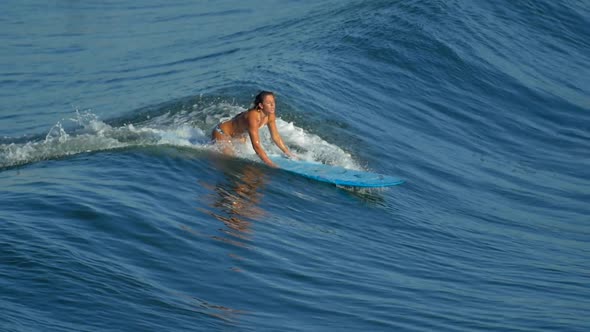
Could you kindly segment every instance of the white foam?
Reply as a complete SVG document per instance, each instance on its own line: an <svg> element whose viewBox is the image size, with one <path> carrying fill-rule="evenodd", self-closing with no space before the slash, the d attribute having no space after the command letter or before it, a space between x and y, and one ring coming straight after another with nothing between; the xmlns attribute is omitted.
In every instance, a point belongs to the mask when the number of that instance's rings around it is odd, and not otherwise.
<svg viewBox="0 0 590 332"><path fill-rule="evenodd" d="M151 146L164 145L202 149L211 149L209 132L218 122L231 117L244 110L242 107L225 103L220 103L200 111L207 115L200 125L208 128L200 128L196 126L190 112L166 113L139 124L128 124L118 127L114 127L98 119L96 115L88 111L84 112L77 111L73 118L60 121L49 130L44 140L0 145L0 167L8 167L83 153L137 146ZM361 169L349 153L337 146L329 143L318 136L307 132L293 123L277 118L277 127L286 145L303 160L319 162L355 169ZM261 142L269 155L278 155L282 153L272 141L268 130L261 129ZM245 144L236 144L237 154L241 157L259 161L248 139ZM62 121L73 122L78 127L68 133L64 128Z"/></svg>
<svg viewBox="0 0 590 332"><path fill-rule="evenodd" d="M285 143L289 146L298 148L297 152L299 157L304 160L309 161L321 162L326 164L342 166L346 168L360 170L361 168L354 160L351 154L346 152L341 148L333 144L327 142L320 137L314 134L308 133L304 130L296 126L291 122L287 122L277 118L277 127ZM278 148L271 143L270 133L264 136L270 144L273 145L273 150L279 152Z"/></svg>

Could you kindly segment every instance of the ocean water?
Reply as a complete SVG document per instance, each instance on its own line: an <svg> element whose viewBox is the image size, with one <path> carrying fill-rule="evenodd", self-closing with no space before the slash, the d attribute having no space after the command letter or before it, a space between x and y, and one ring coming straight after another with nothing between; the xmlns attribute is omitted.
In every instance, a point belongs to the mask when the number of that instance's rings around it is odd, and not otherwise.
<svg viewBox="0 0 590 332"><path fill-rule="evenodd" d="M0 2L0 255L0 331L589 331L590 318L590 3L582 0L540 1L312 1L304 0L248 1L7 1ZM360 190L321 183L263 165L248 145L239 148L238 157L223 156L208 140L214 124L249 107L254 95L264 88L276 92L279 131L287 145L303 159L404 178L405 184L380 190ZM280 154L262 129L263 145L270 154Z"/></svg>

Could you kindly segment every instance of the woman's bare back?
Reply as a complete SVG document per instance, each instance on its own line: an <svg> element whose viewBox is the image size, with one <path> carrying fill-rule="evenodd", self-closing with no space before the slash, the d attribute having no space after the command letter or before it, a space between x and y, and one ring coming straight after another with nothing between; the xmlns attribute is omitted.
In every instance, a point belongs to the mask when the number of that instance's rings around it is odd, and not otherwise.
<svg viewBox="0 0 590 332"><path fill-rule="evenodd" d="M249 129L249 124L253 119L258 125L258 129L262 127L267 124L268 120L267 116L262 116L260 111L256 109L251 109L240 113L233 117L232 119L222 123L219 126L222 131L227 135L231 137L241 136L247 133ZM254 119L250 118L254 117Z"/></svg>

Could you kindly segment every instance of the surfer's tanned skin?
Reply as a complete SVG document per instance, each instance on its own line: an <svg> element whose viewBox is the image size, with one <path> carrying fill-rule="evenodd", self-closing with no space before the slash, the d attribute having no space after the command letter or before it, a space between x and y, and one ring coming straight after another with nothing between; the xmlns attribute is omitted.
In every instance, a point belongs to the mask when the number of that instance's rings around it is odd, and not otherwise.
<svg viewBox="0 0 590 332"><path fill-rule="evenodd" d="M278 132L276 125L275 104L275 98L273 93L268 91L262 91L256 96L253 107L235 116L231 119L217 125L212 132L212 139L217 143L221 144L225 154L233 154L232 143L232 139L237 139L245 143L244 133L248 133L253 148L256 153L264 163L272 167L277 167L268 157L260 142L259 129L265 125L268 126L273 142L289 157L295 157L288 149L283 142L281 137Z"/></svg>

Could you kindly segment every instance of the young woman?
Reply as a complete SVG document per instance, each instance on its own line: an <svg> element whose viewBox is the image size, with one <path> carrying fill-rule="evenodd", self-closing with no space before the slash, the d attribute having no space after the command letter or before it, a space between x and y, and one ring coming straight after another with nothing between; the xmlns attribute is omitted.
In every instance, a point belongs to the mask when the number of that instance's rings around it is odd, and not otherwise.
<svg viewBox="0 0 590 332"><path fill-rule="evenodd" d="M218 124L212 131L212 139L217 143L222 144L224 153L233 154L232 139L240 138L244 142L246 133L249 135L251 143L256 153L264 163L272 167L277 167L268 157L261 144L260 145L259 129L266 125L268 126L273 142L289 157L294 157L283 142L281 137L278 132L276 125L275 106L275 98L273 93L268 91L262 91L256 97L254 101L254 106L246 111L240 113L229 120Z"/></svg>

